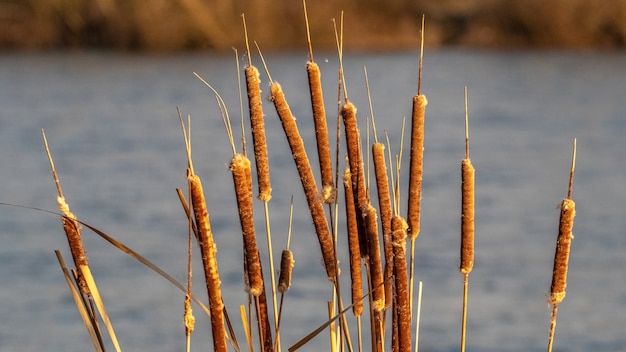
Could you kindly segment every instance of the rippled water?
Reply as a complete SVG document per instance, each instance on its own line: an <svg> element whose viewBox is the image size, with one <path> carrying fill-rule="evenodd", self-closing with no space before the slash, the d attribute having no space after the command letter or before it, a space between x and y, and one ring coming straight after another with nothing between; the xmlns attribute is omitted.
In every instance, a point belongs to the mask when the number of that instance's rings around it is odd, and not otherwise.
<svg viewBox="0 0 626 352"><path fill-rule="evenodd" d="M559 310L555 348L564 351L626 351L626 284L624 280L626 240L623 204L626 197L626 121L624 53L490 52L443 50L426 53L422 87L429 100L427 110L422 227L416 250L416 273L424 285L420 346L425 351L457 351L460 332L462 277L458 272L460 161L464 157L463 87L468 85L471 153L476 172L476 265L470 277L468 351L543 351L547 343L549 312L546 297L550 284L560 200L566 195L573 137L578 137L578 155L573 197L577 204L567 295ZM197 71L223 95L235 125L240 118L234 57L197 54L177 56L129 56L98 53L0 54L0 201L55 210L55 190L41 139L41 128L46 131L65 196L78 218L98 227L147 257L179 280L186 280L186 222L174 190L185 185L186 158L176 108L192 117L195 170L203 179L216 241L226 307L235 326L240 326L239 305L247 303L243 292L241 239L228 163L232 155L213 95L191 72ZM1 351L84 351L92 348L52 251L59 248L69 263L70 257L58 217L39 212L2 206L0 212L0 341ZM183 349L182 292L89 231L84 232L85 245L92 269L124 351L170 351ZM326 301L331 299L330 287L326 282L317 243L291 156L272 105L264 105L274 193L270 208L275 253L286 244L290 196L295 198L294 230L291 245L296 261L293 285L285 299L282 341L287 348L326 320ZM379 136L388 131L394 154L398 151L403 116L410 116L410 100L416 91L417 52L388 54L354 54L344 57L349 97L358 106L362 132L369 112L362 67L367 66ZM304 67L306 54L269 54L266 58L273 78L282 84L312 159L316 158ZM335 55L319 53L330 126L335 126L337 66ZM193 343L196 350L210 346L209 322L196 308L197 323ZM339 247L344 280L348 278L345 240L341 231ZM327 350L328 338L324 333L303 350ZM263 235L262 205L257 201L257 231ZM196 295L206 297L202 281L194 280ZM266 252L265 238L259 236L260 251ZM201 278L201 268L196 264L194 277Z"/></svg>

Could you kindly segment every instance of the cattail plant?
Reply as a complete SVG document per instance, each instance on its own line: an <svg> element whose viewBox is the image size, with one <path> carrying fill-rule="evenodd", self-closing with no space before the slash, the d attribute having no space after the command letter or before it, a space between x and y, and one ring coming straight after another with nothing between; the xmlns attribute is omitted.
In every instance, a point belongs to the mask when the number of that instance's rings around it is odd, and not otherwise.
<svg viewBox="0 0 626 352"><path fill-rule="evenodd" d="M468 284L469 274L472 270L474 263L474 201L475 197L474 190L474 182L475 170L471 162L469 155L469 139L467 99L467 88L465 88L465 157L462 161L461 165L462 191L461 224L460 271L463 275L464 288L463 293L463 307L462 320L461 343L461 351L465 351L467 312Z"/></svg>
<svg viewBox="0 0 626 352"><path fill-rule="evenodd" d="M307 73L315 131L318 155L320 166L322 182L322 197L325 203L334 203L336 196L336 190L334 185L332 165L328 132L321 80L321 75L319 67L314 61L308 18L306 10L306 2L303 0L303 4L309 51L309 60L306 65L306 69Z"/></svg>
<svg viewBox="0 0 626 352"><path fill-rule="evenodd" d="M179 115L184 137L188 163L187 172L187 180L192 208L195 220L195 226L198 232L198 242L202 259L205 278L209 301L210 316L213 339L214 352L223 352L227 351L227 336L224 324L224 305L222 300L221 283L219 276L218 265L216 257L217 249L216 245L214 241L202 184L199 176L194 173L193 163L191 156L191 148L190 137L188 137L181 115Z"/></svg>
<svg viewBox="0 0 626 352"><path fill-rule="evenodd" d="M558 234L555 253L552 281L550 291L549 303L552 307L550 329L549 333L548 352L552 351L554 335L556 326L557 311L558 305L565 298L568 266L571 244L573 237L572 231L574 223L574 218L576 214L575 207L575 203L571 198L576 157L576 139L574 139L573 146L572 160L570 172L567 197L562 202L560 206L560 214Z"/></svg>
<svg viewBox="0 0 626 352"><path fill-rule="evenodd" d="M304 145L303 141L298 130L296 122L286 100L281 85L273 81L270 87L271 93L271 97L276 109L292 152L304 191L320 245L327 275L329 280L335 282L338 274L335 255L330 231L323 207L323 204L318 194L318 190Z"/></svg>
<svg viewBox="0 0 626 352"><path fill-rule="evenodd" d="M420 231L423 170L424 136L425 110L428 101L421 91L424 39L425 16L422 16L421 31L421 41L418 74L418 82L417 95L413 96L412 113L412 118L410 152L410 165L409 178L407 220L411 238L410 261L410 284L411 312L412 310L414 279L415 275L414 268L415 243Z"/></svg>

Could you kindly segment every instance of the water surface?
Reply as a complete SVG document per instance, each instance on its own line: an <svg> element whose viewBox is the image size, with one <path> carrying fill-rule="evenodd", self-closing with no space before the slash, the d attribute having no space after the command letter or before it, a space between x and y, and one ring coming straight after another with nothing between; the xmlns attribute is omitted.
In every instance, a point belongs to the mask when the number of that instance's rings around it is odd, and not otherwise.
<svg viewBox="0 0 626 352"><path fill-rule="evenodd" d="M464 156L463 87L469 87L471 155L476 171L476 265L470 276L468 351L545 351L549 324L549 308L547 302L559 213L557 206L566 193L573 137L579 144L573 195L577 208L566 300L560 305L555 347L564 351L625 351L626 315L624 210L626 175L625 53L513 52L486 52L443 50L426 53L422 87L429 100L427 110L422 225L416 251L416 273L424 285L420 345L425 351L457 351L460 331L462 277L458 272L460 161ZM5 54L0 57L0 164L0 201L54 210L56 193L43 147L40 129L45 128L67 201L80 219L100 228L150 259L182 282L186 279L186 222L174 190L185 187L186 157L176 107L192 118L194 167L203 180L216 242L225 303L235 326L240 326L239 305L247 303L243 292L241 238L228 163L232 155L214 96L191 72L198 72L223 95L239 136L239 105L234 57L197 54L174 56L132 56L97 53L62 53L54 54ZM48 214L2 206L0 216L0 351L83 351L92 349L53 253L56 248L71 262L59 218ZM124 351L170 351L183 349L182 293L154 273L86 230L83 238L91 266ZM326 320L326 301L332 299L298 177L274 108L266 102L265 109L273 188L270 212L275 254L286 244L290 196L294 194L295 208L292 247L296 262L293 285L285 299L282 341L287 348ZM349 98L356 104L363 136L370 115L362 66L367 66L379 138L389 133L393 155L398 153L402 118L411 114L410 100L417 88L417 52L387 54L354 54L344 57ZM316 158L304 66L307 55L301 53L266 56L272 78L282 84L312 160ZM335 139L337 63L334 53L315 55L322 70L331 137ZM195 308L197 323L192 345L197 349L210 345L209 321ZM261 203L257 201L257 228L261 253L267 254ZM348 278L347 251L340 222L340 258L344 281ZM205 297L201 268L196 263L194 287L197 296ZM324 334L303 350L327 350L328 338Z"/></svg>

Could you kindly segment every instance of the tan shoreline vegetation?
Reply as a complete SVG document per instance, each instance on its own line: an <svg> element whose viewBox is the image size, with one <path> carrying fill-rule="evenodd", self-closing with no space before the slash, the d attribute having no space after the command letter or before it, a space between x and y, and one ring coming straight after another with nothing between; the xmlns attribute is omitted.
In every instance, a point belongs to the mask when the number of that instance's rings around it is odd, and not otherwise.
<svg viewBox="0 0 626 352"><path fill-rule="evenodd" d="M0 3L0 49L45 50L64 48L100 48L120 50L165 51L208 50L229 51L232 46L243 47L244 39L239 26L241 13L246 13L248 25L256 30L252 39L262 44L265 50L284 50L301 47L306 34L299 1L277 0L227 0L207 1L197 0L151 1L149 6L139 0L5 0ZM335 45L331 20L344 10L349 24L344 33L347 50L388 50L414 48L418 46L421 15L425 14L429 24L426 42L429 46L456 45L498 48L522 47L559 48L623 48L626 44L626 0L607 0L599 2L576 0L513 0L509 1L479 0L470 2L459 0L425 0L421 1L401 0L343 0L335 2L317 2L310 10L308 16L312 24L317 50L334 49Z"/></svg>

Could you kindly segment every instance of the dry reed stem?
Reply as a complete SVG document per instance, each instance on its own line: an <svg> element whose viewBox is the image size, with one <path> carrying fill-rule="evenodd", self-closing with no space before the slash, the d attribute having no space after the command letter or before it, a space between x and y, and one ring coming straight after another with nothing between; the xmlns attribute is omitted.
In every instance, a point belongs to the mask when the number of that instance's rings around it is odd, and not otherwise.
<svg viewBox="0 0 626 352"><path fill-rule="evenodd" d="M411 136L410 159L409 186L408 205L408 214L407 218L410 234L412 239L416 238L419 234L420 228L420 215L423 167L424 133L424 121L425 109L428 102L425 95L417 95L413 97L412 124Z"/></svg>
<svg viewBox="0 0 626 352"><path fill-rule="evenodd" d="M356 213L353 193L352 188L352 179L349 167L346 167L344 175L344 188L346 215L346 223L347 227L348 243L350 270L353 311L354 316L361 316L363 311L363 304L361 298L363 296L361 262L361 252L359 248L358 226L356 220Z"/></svg>
<svg viewBox="0 0 626 352"><path fill-rule="evenodd" d="M372 147L373 160L374 166L380 212L385 264L384 274L385 280L385 309L389 308L392 303L392 289L393 285L392 281L387 279L393 276L393 248L391 238L391 225L392 209L386 165L384 151L384 144L380 143L375 143Z"/></svg>
<svg viewBox="0 0 626 352"><path fill-rule="evenodd" d="M261 264L260 257L256 241L253 212L252 180L250 162L248 158L241 154L236 154L232 159L229 168L232 173L237 203L238 210L242 231L248 283L247 292L254 296L259 296L263 289L264 283L261 274Z"/></svg>
<svg viewBox="0 0 626 352"><path fill-rule="evenodd" d="M573 236L572 232L575 214L575 202L570 199L564 199L561 204L560 209L559 232L557 238L552 281L550 293L549 303L555 305L561 302L564 298L566 294L566 284L571 243Z"/></svg>
<svg viewBox="0 0 626 352"><path fill-rule="evenodd" d="M392 217L392 236L394 251L395 285L395 292L396 298L395 302L396 306L398 321L398 350L401 352L409 352L411 349L411 316L409 300L409 283L407 270L406 251L407 230L408 225L402 217L396 215Z"/></svg>
<svg viewBox="0 0 626 352"><path fill-rule="evenodd" d="M330 148L328 136L328 132L321 81L321 74L318 65L312 61L307 61L306 68L308 76L312 110L315 127L316 140L322 180L322 195L324 202L330 204L334 203L336 196L336 190L334 186Z"/></svg>
<svg viewBox="0 0 626 352"><path fill-rule="evenodd" d="M278 290L281 294L286 292L290 288L291 284L292 272L294 265L293 253L289 250L283 250L281 258L281 262L280 266L281 266L279 278Z"/></svg>
<svg viewBox="0 0 626 352"><path fill-rule="evenodd" d="M462 274L469 274L472 270L474 262L474 182L475 170L469 158L463 159L461 168L462 172L462 202L461 225L461 242L460 265L460 270Z"/></svg>
<svg viewBox="0 0 626 352"><path fill-rule="evenodd" d="M270 88L271 90L271 97L284 130L298 171L321 248L323 258L326 272L329 280L335 282L338 274L333 244L328 224L323 207L323 203L320 198L315 180L306 152L303 141L298 130L295 119L284 96L284 92L278 83L272 83Z"/></svg>
<svg viewBox="0 0 626 352"><path fill-rule="evenodd" d="M200 179L197 175L189 174L188 179L193 210L200 239L199 243L205 275L205 279L208 293L211 316L210 315L212 330L214 351L227 351L227 340L224 322L224 307L222 299L217 261L216 256L217 249L214 242L203 190Z"/></svg>
<svg viewBox="0 0 626 352"><path fill-rule="evenodd" d="M360 249L362 258L368 257L368 249L367 242L363 220L363 215L361 209L361 205L367 204L367 197L364 173L363 162L360 145L360 134L358 130L356 114L357 109L351 102L346 102L341 110L341 115L343 119L346 138L346 144L348 155L348 161L352 178L352 188L354 195L357 222L359 233Z"/></svg>
<svg viewBox="0 0 626 352"><path fill-rule="evenodd" d="M376 209L369 204L362 209L369 247L369 267L373 289L372 298L372 306L377 313L385 308L385 298L384 281L380 251L380 247L378 233L378 218Z"/></svg>
<svg viewBox="0 0 626 352"><path fill-rule="evenodd" d="M267 145L266 141L260 84L260 73L256 67L251 65L245 68L245 72L248 100L254 151L258 183L258 189L259 193L258 198L265 203L271 199L271 193L270 172L268 160Z"/></svg>

